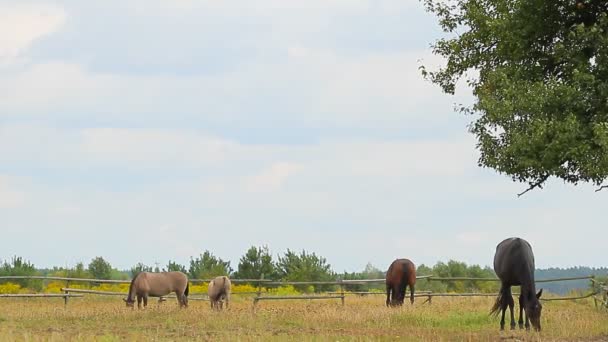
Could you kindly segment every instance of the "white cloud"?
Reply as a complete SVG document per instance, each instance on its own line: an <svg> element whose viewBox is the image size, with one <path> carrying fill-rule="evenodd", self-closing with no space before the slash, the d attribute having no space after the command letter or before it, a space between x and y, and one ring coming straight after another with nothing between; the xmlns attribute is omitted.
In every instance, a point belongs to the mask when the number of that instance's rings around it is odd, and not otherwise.
<svg viewBox="0 0 608 342"><path fill-rule="evenodd" d="M468 97L447 97L420 76L418 59L435 66L441 62L425 48L439 29L424 17L420 2L392 0L230 1L130 0L107 3L61 0L66 9L49 6L0 6L0 64L5 64L0 79L0 164L0 201L4 238L0 242L4 256L15 254L31 258L39 266L51 266L65 259L64 248L40 249L40 245L70 246L76 261L102 255L121 268L135 263L174 260L182 262L206 248L235 263L250 244L268 244L274 252L303 248L327 257L337 270L358 270L369 261L382 268L396 256L410 257L418 264L451 258L490 265L496 243L506 236L521 235L533 241L539 265L601 264L601 197L590 190L583 195L560 184L516 198L523 187L492 171L477 169L474 145L462 123L452 121L452 102L468 102ZM132 251L133 241L139 242L136 256Z"/></svg>
<svg viewBox="0 0 608 342"><path fill-rule="evenodd" d="M81 134L82 140L82 150L89 160L100 162L120 162L134 167L139 163L147 163L158 164L169 163L169 168L175 163L195 164L200 163L215 163L222 162L228 152L234 147L234 143L221 139L185 131L172 131L136 129L99 128L83 129Z"/></svg>
<svg viewBox="0 0 608 342"><path fill-rule="evenodd" d="M214 76L126 76L95 73L74 64L54 63L35 65L19 73L0 79L0 110L4 115L37 114L51 113L58 118L88 118L100 116L112 119L128 118L135 121L165 118L170 112L173 119L188 118L223 124L237 120L245 122L260 120L289 120L310 125L326 124L385 129L393 129L398 125L404 127L439 122L446 115L430 115L451 106L449 97L439 97L439 90L423 80L417 69L416 59L428 52L369 56L357 58L341 57L328 52L301 47L290 48L291 59L286 63L261 64Z"/></svg>
<svg viewBox="0 0 608 342"><path fill-rule="evenodd" d="M14 5L0 4L0 66L11 64L27 50L36 40L53 33L60 29L66 20L67 14L63 9L55 6L46 5Z"/></svg>
<svg viewBox="0 0 608 342"><path fill-rule="evenodd" d="M250 178L247 187L249 191L258 192L264 192L278 190L287 180L291 176L301 167L295 163L283 162L275 162L269 167L261 173Z"/></svg>
<svg viewBox="0 0 608 342"><path fill-rule="evenodd" d="M24 192L15 189L10 177L2 175L0 175L0 209L12 209L20 207L26 204L26 196Z"/></svg>

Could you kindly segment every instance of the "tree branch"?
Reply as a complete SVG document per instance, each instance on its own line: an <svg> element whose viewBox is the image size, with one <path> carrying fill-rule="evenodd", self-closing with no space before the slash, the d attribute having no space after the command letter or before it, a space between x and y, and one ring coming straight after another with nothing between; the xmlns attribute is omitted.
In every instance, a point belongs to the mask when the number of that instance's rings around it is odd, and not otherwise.
<svg viewBox="0 0 608 342"><path fill-rule="evenodd" d="M595 192L598 192L606 188L608 188L608 185L602 185L601 187L595 190Z"/></svg>
<svg viewBox="0 0 608 342"><path fill-rule="evenodd" d="M529 183L530 185L530 187L524 191L518 194L518 197L520 197L529 191L530 191L536 188L541 188L541 190L544 183L549 177L549 175L544 175L537 181L533 183Z"/></svg>

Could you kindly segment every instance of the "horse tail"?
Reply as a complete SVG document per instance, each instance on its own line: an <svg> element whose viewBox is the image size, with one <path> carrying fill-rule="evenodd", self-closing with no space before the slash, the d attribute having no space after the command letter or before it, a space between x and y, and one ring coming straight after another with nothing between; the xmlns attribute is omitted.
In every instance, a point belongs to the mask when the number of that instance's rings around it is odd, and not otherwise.
<svg viewBox="0 0 608 342"><path fill-rule="evenodd" d="M504 298L502 291L500 291L498 296L493 306L490 311L490 315L492 315L496 317L498 314L502 305L501 305Z"/></svg>
<svg viewBox="0 0 608 342"><path fill-rule="evenodd" d="M186 287L184 291L184 295L187 296L189 295L189 282L187 282Z"/></svg>

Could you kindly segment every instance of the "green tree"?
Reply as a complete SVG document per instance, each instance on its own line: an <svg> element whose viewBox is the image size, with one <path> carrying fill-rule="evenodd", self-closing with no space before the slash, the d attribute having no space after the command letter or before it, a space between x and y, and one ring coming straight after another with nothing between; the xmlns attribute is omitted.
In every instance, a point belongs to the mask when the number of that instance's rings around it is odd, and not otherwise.
<svg viewBox="0 0 608 342"><path fill-rule="evenodd" d="M437 40L433 45L433 53L447 59L445 66L432 72L421 66L422 75L441 87L444 92L454 94L458 80L474 71L478 76L466 76L476 100L472 106L462 106L459 110L476 116L469 129L477 137L480 153L479 166L492 168L516 181L529 183L526 191L542 186L551 176L575 185L580 182L589 182L601 188L608 176L608 70L608 0L422 0L427 10L438 17L439 24L448 37Z"/></svg>
<svg viewBox="0 0 608 342"><path fill-rule="evenodd" d="M37 275L37 271L34 265L21 257L13 256L10 261L5 260L0 267L0 276L32 276ZM16 283L25 288L25 287L37 290L40 290L42 287L42 283L40 280L24 279L20 279L16 280L11 279L3 282L9 282Z"/></svg>
<svg viewBox="0 0 608 342"><path fill-rule="evenodd" d="M143 272L153 272L153 267L149 266L146 265L140 262L131 268L130 273L132 278L134 278L138 273Z"/></svg>
<svg viewBox="0 0 608 342"><path fill-rule="evenodd" d="M76 278L84 278L82 279L88 278L91 276L85 268L83 263L82 262L78 262L73 268L67 270L67 277Z"/></svg>
<svg viewBox="0 0 608 342"><path fill-rule="evenodd" d="M290 281L331 281L335 279L335 275L331 269L331 265L327 263L325 258L318 256L314 253L308 253L303 250L299 255L288 249L284 256L278 258L277 267L278 274L283 280ZM330 290L334 286L321 285L317 285L312 287L316 292ZM296 288L301 291L309 291L310 287L297 285Z"/></svg>
<svg viewBox="0 0 608 342"><path fill-rule="evenodd" d="M447 285L445 282L435 281L431 281L424 279L420 280L417 280L416 285L416 289L420 291L431 291L435 293L443 293L447 291ZM424 264L421 264L417 267L416 272L417 276L434 275L434 268L428 266Z"/></svg>
<svg viewBox="0 0 608 342"><path fill-rule="evenodd" d="M112 268L109 262L108 262L101 257L96 257L89 263L88 267L88 271L93 278L98 279L110 279L112 275Z"/></svg>
<svg viewBox="0 0 608 342"><path fill-rule="evenodd" d="M208 279L217 276L225 275L229 275L233 272L229 261L224 261L220 258L216 257L208 251L203 252L200 256L196 258L191 258L188 272L190 277L196 279Z"/></svg>
<svg viewBox="0 0 608 342"><path fill-rule="evenodd" d="M246 254L242 256L239 262L237 272L235 272L234 277L238 279L260 279L263 274L265 279L272 279L276 277L276 267L272 259L272 256L267 246L259 247L252 246L247 250Z"/></svg>
<svg viewBox="0 0 608 342"><path fill-rule="evenodd" d="M187 273L187 270L185 266L173 261L169 261L164 271L170 272L173 271L177 271L185 273Z"/></svg>
<svg viewBox="0 0 608 342"><path fill-rule="evenodd" d="M351 273L345 272L339 277L344 280L354 280L377 279L385 279L385 272L382 271L374 266L370 263L368 263L362 272L355 272ZM351 291L358 292L356 291L364 292L372 290L385 290L385 283L366 283L364 284L355 284L349 285L345 288Z"/></svg>

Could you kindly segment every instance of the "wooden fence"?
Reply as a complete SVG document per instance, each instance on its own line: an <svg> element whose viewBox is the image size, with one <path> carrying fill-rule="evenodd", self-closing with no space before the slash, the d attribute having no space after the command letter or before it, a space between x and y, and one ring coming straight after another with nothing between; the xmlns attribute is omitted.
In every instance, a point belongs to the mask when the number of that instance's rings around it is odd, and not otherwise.
<svg viewBox="0 0 608 342"><path fill-rule="evenodd" d="M593 285L596 290L593 296L594 302L596 308L601 308L605 310L608 310L608 285L606 284L597 282L595 279L591 279Z"/></svg>
<svg viewBox="0 0 608 342"><path fill-rule="evenodd" d="M313 300L340 299L343 306L347 295L371 295L386 294L382 292L346 291L347 286L366 284L384 283L386 279L369 279L326 281L275 281L262 278L260 279L230 279L234 283L252 283L257 284L257 291L242 293L236 292L232 295L253 295L253 306L254 310L260 301L269 300ZM0 280L37 279L45 281L66 281L66 286L61 288L62 294L0 294L0 297L14 298L41 297L51 298L58 297L63 298L66 306L70 297L82 297L86 294L118 296L126 296L125 292L98 291L94 290L71 288L69 284L78 283L106 283L121 284L130 283L130 280L114 280L79 278L37 276L0 276ZM593 297L596 307L601 307L608 310L608 286L596 283L594 276L584 276L580 277L571 277L536 280L536 283L589 279L597 290L585 295L573 297L563 297L543 298L544 301L567 300L573 300ZM286 286L287 285L331 285L339 287L339 291L310 295L296 295L284 296L268 295L262 292L262 287ZM418 291L414 297L426 297L426 302L432 303L432 297L479 297L496 296L496 293L434 293L430 291ZM495 278L449 277L437 277L430 275L416 277L420 280L445 282L452 281L486 281L495 282L500 280ZM190 300L208 300L206 294L191 293ZM190 279L191 283L208 282L212 279ZM158 300L162 301L176 296L165 296Z"/></svg>

